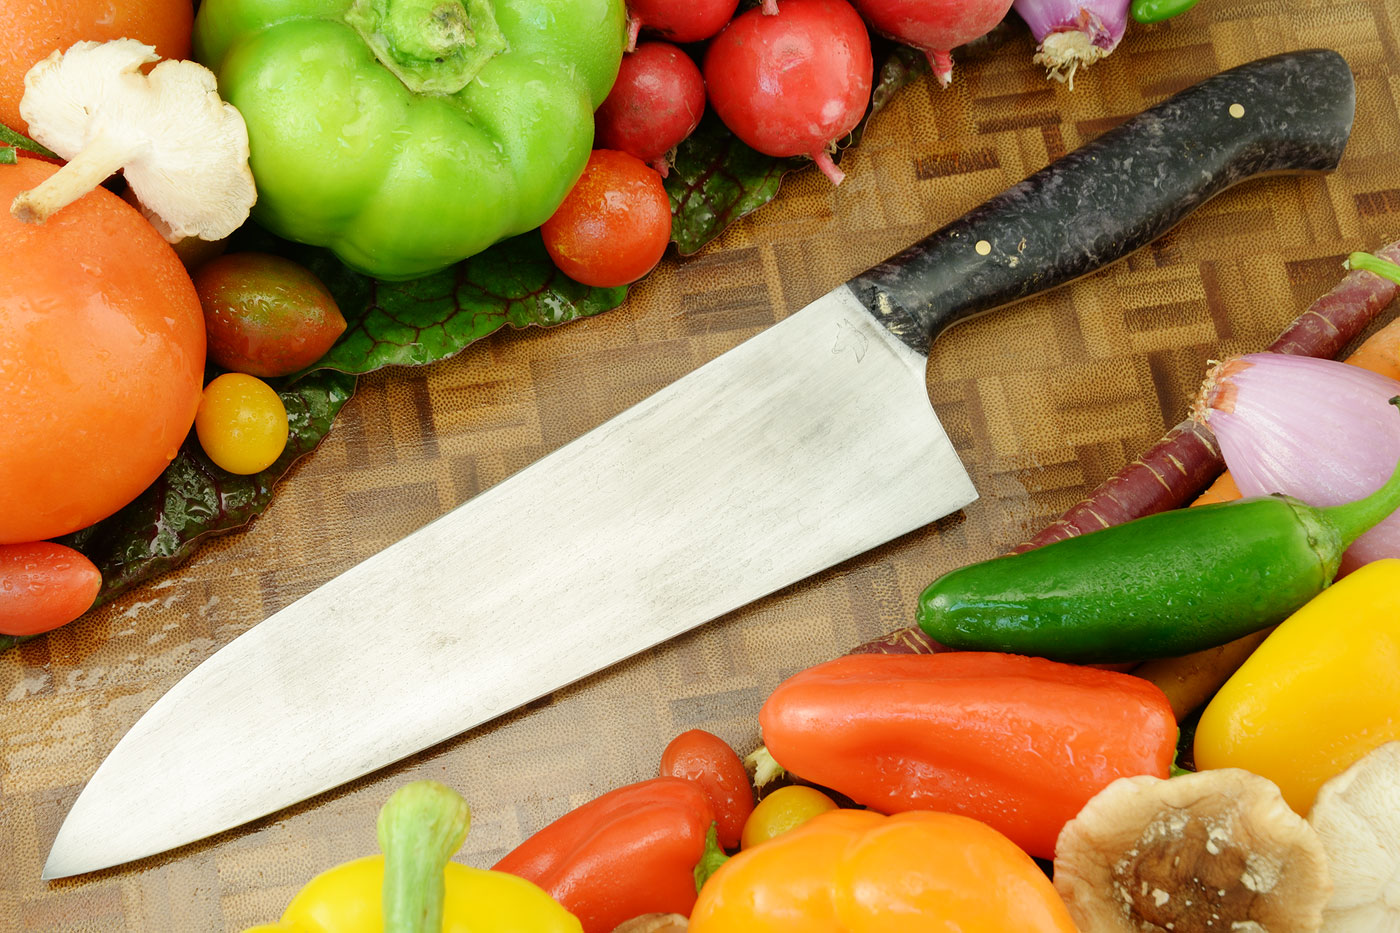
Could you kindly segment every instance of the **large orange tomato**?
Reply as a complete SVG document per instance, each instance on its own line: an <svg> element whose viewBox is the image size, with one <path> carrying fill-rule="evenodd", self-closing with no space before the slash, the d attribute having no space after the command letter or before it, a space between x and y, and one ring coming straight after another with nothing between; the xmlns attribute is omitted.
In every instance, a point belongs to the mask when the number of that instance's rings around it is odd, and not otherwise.
<svg viewBox="0 0 1400 933"><path fill-rule="evenodd" d="M39 183L57 168L22 157L17 165L0 165L0 418L0 544L42 540L87 526L117 510L150 484L177 453L194 420L202 386L205 344L202 312L192 282L173 250L137 211L101 187L60 211L42 226L15 221L7 209L16 194Z"/></svg>
<svg viewBox="0 0 1400 933"><path fill-rule="evenodd" d="M189 58L193 13L192 0L0 0L0 23L4 23L3 39L0 43L0 122L25 133L28 127L19 117L18 106L24 90L23 77L31 66L55 50L65 50L78 40L105 41L118 38L134 38L155 46L158 54L166 58Z"/></svg>

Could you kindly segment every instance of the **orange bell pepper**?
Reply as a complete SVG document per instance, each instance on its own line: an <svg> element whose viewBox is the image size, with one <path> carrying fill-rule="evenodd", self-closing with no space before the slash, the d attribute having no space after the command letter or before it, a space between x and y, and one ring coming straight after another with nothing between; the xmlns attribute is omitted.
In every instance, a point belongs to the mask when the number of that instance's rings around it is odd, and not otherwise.
<svg viewBox="0 0 1400 933"><path fill-rule="evenodd" d="M1176 747L1177 725L1166 696L1157 687L1131 675L1060 663L1040 658L981 652L954 652L930 655L850 655L807 669L779 685L759 712L765 746L779 765L808 781L844 794L859 804L884 813L919 810L954 812L986 823L1035 856L1052 857L1058 832L1096 793L1119 777L1146 774L1167 778Z"/></svg>
<svg viewBox="0 0 1400 933"><path fill-rule="evenodd" d="M869 811L841 810L824 813L795 829L732 857L706 883L691 915L689 933L921 933L1007 933L1074 933L1075 927L1062 900L1034 861L1004 836L979 821L952 814L912 810L889 818Z"/></svg>

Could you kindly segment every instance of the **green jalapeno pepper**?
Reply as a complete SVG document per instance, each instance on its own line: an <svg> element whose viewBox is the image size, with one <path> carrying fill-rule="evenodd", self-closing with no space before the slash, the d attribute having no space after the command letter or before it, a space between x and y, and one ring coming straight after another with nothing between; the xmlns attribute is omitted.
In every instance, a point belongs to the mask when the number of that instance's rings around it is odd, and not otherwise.
<svg viewBox="0 0 1400 933"><path fill-rule="evenodd" d="M1385 485L1363 500L1319 509L1285 496L1270 496L1162 513L1023 553L964 567L935 580L921 595L917 618L922 629L937 642L955 648L1013 652L1086 663L1115 662L1185 654L1222 644L1282 621L1327 587L1335 577L1343 552L1357 537L1400 507L1400 464Z"/></svg>
<svg viewBox="0 0 1400 933"><path fill-rule="evenodd" d="M1194 6L1199 0L1133 0L1130 7L1131 15L1135 21L1146 24L1160 22L1185 12Z"/></svg>

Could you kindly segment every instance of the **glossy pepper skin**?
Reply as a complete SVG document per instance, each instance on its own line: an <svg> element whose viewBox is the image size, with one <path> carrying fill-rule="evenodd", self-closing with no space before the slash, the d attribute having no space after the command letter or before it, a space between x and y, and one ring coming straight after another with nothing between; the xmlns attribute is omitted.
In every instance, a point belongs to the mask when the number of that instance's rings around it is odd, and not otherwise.
<svg viewBox="0 0 1400 933"><path fill-rule="evenodd" d="M1074 933L1075 929L1064 903L1036 864L1004 836L976 820L950 814L915 811L888 817L867 811L839 810L820 815L799 827L732 858L705 885L690 918L689 933L938 933Z"/></svg>
<svg viewBox="0 0 1400 933"><path fill-rule="evenodd" d="M624 921L646 914L688 914L696 899L695 868L705 854L707 833L716 819L705 791L696 782L672 777L659 777L617 789L573 810L536 833L497 863L493 870L514 874L536 883L582 921L584 933L609 933Z"/></svg>
<svg viewBox="0 0 1400 933"><path fill-rule="evenodd" d="M457 793L434 781L417 781L399 788L381 810L377 832L384 855L357 859L320 873L297 893L277 923L251 928L244 933L580 933L579 922L535 885L512 875L476 869L449 860L466 838L471 812Z"/></svg>
<svg viewBox="0 0 1400 933"><path fill-rule="evenodd" d="M247 123L258 201L253 214L262 225L288 239L330 247L350 266L382 279L407 279L442 269L507 237L536 228L553 213L585 166L593 140L593 113L615 81L625 41L623 0L203 0L194 31L195 56L217 74L221 95L238 108Z"/></svg>
<svg viewBox="0 0 1400 933"><path fill-rule="evenodd" d="M766 748L783 768L882 813L927 809L960 814L985 822L1033 855L1051 858L1059 831L1097 792L1119 777L1146 774L1166 778L1175 750L1177 726L1167 698L1156 686L1127 674L1062 664L1044 659L989 653L955 652L931 655L850 655L813 667L781 683L759 712Z"/></svg>
<svg viewBox="0 0 1400 933"><path fill-rule="evenodd" d="M1289 805L1306 816L1321 785L1380 745L1400 737L1400 560L1390 559L1369 563L1337 583L1282 623L1252 654L1209 703L1200 720L1194 743L1196 765L1202 769L1229 767L1248 769L1277 783Z"/></svg>
<svg viewBox="0 0 1400 933"><path fill-rule="evenodd" d="M1355 538L1400 506L1400 472L1398 468L1387 483L1369 497L1339 506L1314 508L1287 496L1268 496L1160 513L1033 550L960 568L935 580L921 595L917 619L924 632L941 644L962 649L1016 652L1082 663L1114 662L1183 655L1229 642L1284 620L1333 582L1344 550Z"/></svg>

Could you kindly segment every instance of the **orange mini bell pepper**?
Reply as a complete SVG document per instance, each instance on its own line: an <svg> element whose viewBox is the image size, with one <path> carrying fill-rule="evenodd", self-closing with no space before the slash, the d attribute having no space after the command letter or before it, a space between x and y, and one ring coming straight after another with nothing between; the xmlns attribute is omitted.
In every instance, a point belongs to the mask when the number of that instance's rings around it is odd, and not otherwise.
<svg viewBox="0 0 1400 933"><path fill-rule="evenodd" d="M1075 927L1064 904L1045 875L1028 856L1004 836L979 821L951 814L912 810L889 818L869 811L839 810L822 814L799 827L731 858L705 883L691 916L689 933L921 933L1007 933L1074 933Z"/></svg>
<svg viewBox="0 0 1400 933"><path fill-rule="evenodd" d="M1119 777L1146 774L1167 778L1175 750L1178 727L1167 698L1158 687L1131 675L1022 656L977 652L954 652L930 655L850 655L814 667L789 678L774 691L759 714L767 750L780 766L807 780L842 793L858 803L886 814L918 809L954 812L985 822L1033 855L1051 858L1059 831L1097 792Z"/></svg>

